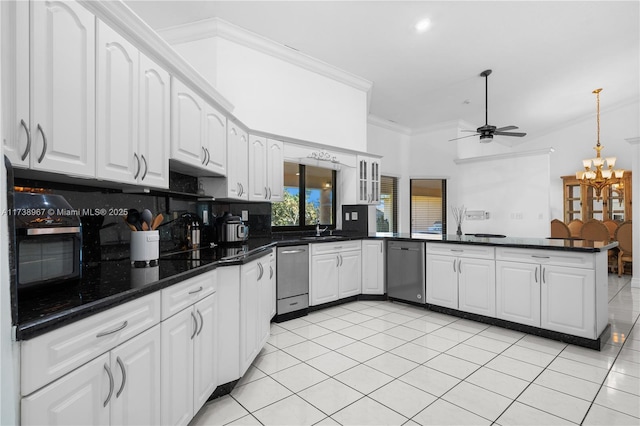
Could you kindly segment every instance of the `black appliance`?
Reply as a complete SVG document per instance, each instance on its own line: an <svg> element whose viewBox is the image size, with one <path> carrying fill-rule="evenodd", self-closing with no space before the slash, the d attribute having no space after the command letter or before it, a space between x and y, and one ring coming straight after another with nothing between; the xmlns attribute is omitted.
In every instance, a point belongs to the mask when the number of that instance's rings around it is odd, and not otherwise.
<svg viewBox="0 0 640 426"><path fill-rule="evenodd" d="M73 209L61 195L24 192L15 192L14 197L14 208L12 212L15 222L16 258L16 279L18 288L25 288L58 283L81 277L82 237L81 224L78 211Z"/></svg>

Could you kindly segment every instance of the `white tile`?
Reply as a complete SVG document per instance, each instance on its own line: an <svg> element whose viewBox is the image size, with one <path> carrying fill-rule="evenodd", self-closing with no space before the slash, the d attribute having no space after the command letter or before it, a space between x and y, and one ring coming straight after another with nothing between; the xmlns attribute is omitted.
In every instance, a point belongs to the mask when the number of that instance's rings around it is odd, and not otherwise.
<svg viewBox="0 0 640 426"><path fill-rule="evenodd" d="M604 385L613 388L630 393L640 396L640 378L632 376L619 373L615 371L610 371L605 381Z"/></svg>
<svg viewBox="0 0 640 426"><path fill-rule="evenodd" d="M278 323L279 326L290 331L300 327L309 325L310 323L303 318L301 317L302 318L297 318L290 320L284 322Z"/></svg>
<svg viewBox="0 0 640 426"><path fill-rule="evenodd" d="M418 345L410 342L403 345L393 349L389 352L414 362L421 364L436 356L440 354L441 352Z"/></svg>
<svg viewBox="0 0 640 426"><path fill-rule="evenodd" d="M640 423L638 418L630 416L615 410L595 404L590 409L582 425L586 426L621 425L637 426Z"/></svg>
<svg viewBox="0 0 640 426"><path fill-rule="evenodd" d="M448 327L463 331L473 334L476 334L485 329L491 326L487 324L481 323L465 319L459 319L454 322L450 323L447 327Z"/></svg>
<svg viewBox="0 0 640 426"><path fill-rule="evenodd" d="M422 425L491 425L490 421L479 416L441 399L439 399L424 410L417 414L412 420Z"/></svg>
<svg viewBox="0 0 640 426"><path fill-rule="evenodd" d="M502 341L487 337L478 335L474 335L474 336L468 339L464 342L465 344L496 353L500 353L507 349L511 344Z"/></svg>
<svg viewBox="0 0 640 426"><path fill-rule="evenodd" d="M415 318L396 312L391 312L381 316L379 318L386 321L393 322L397 324L404 324L411 321L415 319Z"/></svg>
<svg viewBox="0 0 640 426"><path fill-rule="evenodd" d="M372 307L372 305L368 303L365 302L367 301L357 301L355 302L347 303L340 306L351 311L358 312L368 308Z"/></svg>
<svg viewBox="0 0 640 426"><path fill-rule="evenodd" d="M424 333L430 333L443 327L443 325L432 322L428 320L429 316L425 317L418 318L404 324L403 325L410 328L417 330Z"/></svg>
<svg viewBox="0 0 640 426"><path fill-rule="evenodd" d="M458 344L457 342L437 336L431 334L427 334L412 341L412 343L420 345L437 351L444 352L450 349Z"/></svg>
<svg viewBox="0 0 640 426"><path fill-rule="evenodd" d="M450 324L460 319L457 317L437 312L429 311L428 315L425 318L429 319L429 321L435 322L439 324L446 325Z"/></svg>
<svg viewBox="0 0 640 426"><path fill-rule="evenodd" d="M387 330L398 326L397 324L389 321L385 321L378 318L374 318L360 324L360 325L371 329L380 332L386 331Z"/></svg>
<svg viewBox="0 0 640 426"><path fill-rule="evenodd" d="M347 345L355 342L355 340L341 334L334 332L313 339L314 342L330 349L334 350Z"/></svg>
<svg viewBox="0 0 640 426"><path fill-rule="evenodd" d="M359 324L366 321L370 320L371 318L370 316L361 314L362 313L355 312L351 312L351 313L338 317L342 320L350 322L350 323Z"/></svg>
<svg viewBox="0 0 640 426"><path fill-rule="evenodd" d="M341 306L335 306L333 307L327 308L322 310L323 313L332 317L337 317L351 313L352 311Z"/></svg>
<svg viewBox="0 0 640 426"><path fill-rule="evenodd" d="M361 340L365 343L376 347L380 349L388 351L397 347L405 343L405 341L382 333L380 333Z"/></svg>
<svg viewBox="0 0 640 426"><path fill-rule="evenodd" d="M352 326L339 330L339 333L347 336L351 338L356 340L360 340L378 333L378 332L369 328L364 327L360 325L352 325Z"/></svg>
<svg viewBox="0 0 640 426"><path fill-rule="evenodd" d="M590 402L544 387L532 383L518 398L517 401L546 412L578 424L582 421L590 406Z"/></svg>
<svg viewBox="0 0 640 426"><path fill-rule="evenodd" d="M331 333L332 331L316 324L310 324L293 330L294 333L303 337L307 339L314 339L321 336Z"/></svg>
<svg viewBox="0 0 640 426"><path fill-rule="evenodd" d="M358 341L349 345L340 348L335 351L340 353L359 362L364 362L381 354L385 352L380 349L366 344Z"/></svg>
<svg viewBox="0 0 640 426"><path fill-rule="evenodd" d="M314 425L316 426L342 426L337 421L330 417L326 417L326 418L319 422Z"/></svg>
<svg viewBox="0 0 640 426"><path fill-rule="evenodd" d="M546 369L536 379L534 383L592 402L598 392L600 385L589 381L551 370Z"/></svg>
<svg viewBox="0 0 640 426"><path fill-rule="evenodd" d="M326 353L331 350L323 346L317 344L311 341L305 341L286 348L282 350L289 354L302 361L306 361L310 359L321 355Z"/></svg>
<svg viewBox="0 0 640 426"><path fill-rule="evenodd" d="M384 333L401 339L407 341L411 341L415 339L424 335L426 333L401 325L392 328L384 331Z"/></svg>
<svg viewBox="0 0 640 426"><path fill-rule="evenodd" d="M332 376L355 366L359 363L354 360L336 352L331 352L312 359L307 362L308 364L326 374Z"/></svg>
<svg viewBox="0 0 640 426"><path fill-rule="evenodd" d="M398 313L409 316L413 318L418 318L426 316L428 313L427 309L406 305L408 306L403 306L401 310L398 311Z"/></svg>
<svg viewBox="0 0 640 426"><path fill-rule="evenodd" d="M236 386L230 395L239 402L244 407L251 412L255 411L266 406L291 395L293 393L270 377L265 377L242 386Z"/></svg>
<svg viewBox="0 0 640 426"><path fill-rule="evenodd" d="M232 421L237 420L249 414L238 402L229 395L225 395L210 402L206 403L190 423L190 426L219 425L227 424Z"/></svg>
<svg viewBox="0 0 640 426"><path fill-rule="evenodd" d="M390 302L384 302L386 303L381 303L377 305L374 306L389 312L398 312L403 310L404 309L406 305L400 303Z"/></svg>
<svg viewBox="0 0 640 426"><path fill-rule="evenodd" d="M331 415L354 402L363 397L363 395L350 387L334 379L329 379L308 388L298 393L299 396L322 411L327 415Z"/></svg>
<svg viewBox="0 0 640 426"><path fill-rule="evenodd" d="M454 377L424 366L420 366L399 378L402 381L438 397L444 394L454 386L460 382L460 380Z"/></svg>
<svg viewBox="0 0 640 426"><path fill-rule="evenodd" d="M454 328L450 325L443 327L434 331L429 335L436 336L440 337L460 343L472 337L476 333L471 333Z"/></svg>
<svg viewBox="0 0 640 426"><path fill-rule="evenodd" d="M623 359L624 360L633 362L638 363L640 364L640 351L629 349L626 346L621 349L619 356L619 359Z"/></svg>
<svg viewBox="0 0 640 426"><path fill-rule="evenodd" d="M391 376L395 378L405 374L418 366L419 364L388 352L387 352L364 363L366 365Z"/></svg>
<svg viewBox="0 0 640 426"><path fill-rule="evenodd" d="M258 354L257 356L262 356L278 350L280 350L274 346L270 345L269 343L265 343L265 344Z"/></svg>
<svg viewBox="0 0 640 426"><path fill-rule="evenodd" d="M252 415L247 415L237 420L227 424L227 426L261 426L261 423Z"/></svg>
<svg viewBox="0 0 640 426"><path fill-rule="evenodd" d="M436 400L436 397L399 380L395 380L367 396L379 402L405 416L411 418Z"/></svg>
<svg viewBox="0 0 640 426"><path fill-rule="evenodd" d="M576 361L565 358L557 357L547 368L555 371L594 382L600 384L603 382L608 372L608 370L596 367Z"/></svg>
<svg viewBox="0 0 640 426"><path fill-rule="evenodd" d="M611 345L605 345L604 351L598 351L572 345L568 345L559 355L560 357L569 359L605 369L611 368L616 358L618 348ZM615 353L610 349L615 348Z"/></svg>
<svg viewBox="0 0 640 426"><path fill-rule="evenodd" d="M425 363L426 366L461 379L464 379L478 369L481 366L446 354L442 354Z"/></svg>
<svg viewBox="0 0 640 426"><path fill-rule="evenodd" d="M465 409L485 418L491 420L496 420L506 408L511 404L512 400L496 393L483 389L470 383L462 382L442 396L443 399Z"/></svg>
<svg viewBox="0 0 640 426"><path fill-rule="evenodd" d="M529 382L507 374L484 367L482 367L471 375L465 381L499 394L508 398L513 399L517 398L529 384Z"/></svg>
<svg viewBox="0 0 640 426"><path fill-rule="evenodd" d="M279 334L269 336L268 343L273 346L280 349L305 341L306 339L290 331L286 331Z"/></svg>
<svg viewBox="0 0 640 426"><path fill-rule="evenodd" d="M623 374L630 375L635 377L640 378L640 364L625 360L617 359L613 366L612 370Z"/></svg>
<svg viewBox="0 0 640 426"><path fill-rule="evenodd" d="M520 332L499 327L495 326L492 326L480 332L479 335L486 337L492 338L498 340L508 343L515 343L527 334Z"/></svg>
<svg viewBox="0 0 640 426"><path fill-rule="evenodd" d="M329 378L329 376L310 366L304 363L302 363L292 367L282 370L271 375L272 378L293 392L300 392L300 391L316 384Z"/></svg>
<svg viewBox="0 0 640 426"><path fill-rule="evenodd" d="M486 367L529 381L533 381L543 370L543 368L538 366L501 355L486 363Z"/></svg>
<svg viewBox="0 0 640 426"><path fill-rule="evenodd" d="M336 331L349 327L353 325L351 322L345 321L339 318L335 317L328 320L317 323L320 326L331 330Z"/></svg>
<svg viewBox="0 0 640 426"><path fill-rule="evenodd" d="M568 344L560 342L553 340L544 338L532 335L527 335L514 344L516 345L521 346L547 353L555 356L559 354Z"/></svg>
<svg viewBox="0 0 640 426"><path fill-rule="evenodd" d="M497 356L497 354L486 350L467 345L462 343L446 351L447 354L481 365L485 364Z"/></svg>
<svg viewBox="0 0 640 426"><path fill-rule="evenodd" d="M256 380L266 376L266 374L257 368L253 365L251 365L239 381L236 386L240 386Z"/></svg>
<svg viewBox="0 0 640 426"><path fill-rule="evenodd" d="M314 311L309 313L308 315L304 317L305 321L316 324L319 322L327 320L333 318L333 316L326 314L324 310L317 310L319 311Z"/></svg>
<svg viewBox="0 0 640 426"><path fill-rule="evenodd" d="M256 358L253 364L255 367L267 374L272 374L276 372L300 363L299 360L282 351L278 351Z"/></svg>
<svg viewBox="0 0 640 426"><path fill-rule="evenodd" d="M288 330L284 328L275 323L271 323L270 326L270 335L274 335L286 332Z"/></svg>
<svg viewBox="0 0 640 426"><path fill-rule="evenodd" d="M382 316L391 313L387 310L386 310L376 307L369 307L369 308L359 311L362 314L367 315L373 318L378 318Z"/></svg>
<svg viewBox="0 0 640 426"><path fill-rule="evenodd" d="M595 399L594 403L635 417L640 419L640 396L625 392L609 387L603 386Z"/></svg>
<svg viewBox="0 0 640 426"><path fill-rule="evenodd" d="M393 377L383 373L363 364L360 364L341 373L334 376L334 378L364 394L368 394L381 387L393 380Z"/></svg>
<svg viewBox="0 0 640 426"><path fill-rule="evenodd" d="M332 415L335 420L344 425L403 425L408 419L394 411L367 397L366 397Z"/></svg>
<svg viewBox="0 0 640 426"><path fill-rule="evenodd" d="M528 426L539 426L543 425L547 426L558 425L575 425L575 423L529 406L516 401L497 419L496 424L503 426L513 426L517 425Z"/></svg>
<svg viewBox="0 0 640 426"><path fill-rule="evenodd" d="M325 414L298 396L294 395L252 413L262 424L267 426L272 425L276 426L283 425L291 425L295 426L312 425L326 417Z"/></svg>
<svg viewBox="0 0 640 426"><path fill-rule="evenodd" d="M513 345L505 350L501 355L505 356L522 361L542 367L548 366L555 358L555 356L542 352L522 346Z"/></svg>

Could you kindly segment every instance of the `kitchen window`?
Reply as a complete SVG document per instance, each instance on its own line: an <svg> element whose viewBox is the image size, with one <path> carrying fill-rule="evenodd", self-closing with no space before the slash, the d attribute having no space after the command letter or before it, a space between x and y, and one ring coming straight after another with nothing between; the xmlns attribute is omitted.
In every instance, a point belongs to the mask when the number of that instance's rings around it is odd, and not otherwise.
<svg viewBox="0 0 640 426"><path fill-rule="evenodd" d="M411 189L411 233L428 234L446 234L447 230L446 225L446 180L436 179L412 179L410 185Z"/></svg>
<svg viewBox="0 0 640 426"><path fill-rule="evenodd" d="M334 170L294 163L284 162L284 201L272 203L272 230L277 231L315 229L316 223L334 228L336 216L336 174Z"/></svg>
<svg viewBox="0 0 640 426"><path fill-rule="evenodd" d="M387 176L381 176L381 187L380 202L376 207L376 232L389 232L398 233L398 178Z"/></svg>

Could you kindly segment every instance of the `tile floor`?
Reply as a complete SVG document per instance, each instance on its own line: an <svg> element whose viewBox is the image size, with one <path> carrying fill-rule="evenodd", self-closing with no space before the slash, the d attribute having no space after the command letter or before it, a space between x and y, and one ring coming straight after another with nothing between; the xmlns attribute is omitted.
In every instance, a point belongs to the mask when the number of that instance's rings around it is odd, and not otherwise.
<svg viewBox="0 0 640 426"><path fill-rule="evenodd" d="M207 403L190 425L444 425L545 425L568 424L599 425L640 425L640 327L637 323L640 312L640 289L630 287L630 277L609 276L609 314L613 337L600 352L458 318L398 303L371 301L358 301L315 312L307 316L271 326L271 336L266 346L231 394Z"/></svg>

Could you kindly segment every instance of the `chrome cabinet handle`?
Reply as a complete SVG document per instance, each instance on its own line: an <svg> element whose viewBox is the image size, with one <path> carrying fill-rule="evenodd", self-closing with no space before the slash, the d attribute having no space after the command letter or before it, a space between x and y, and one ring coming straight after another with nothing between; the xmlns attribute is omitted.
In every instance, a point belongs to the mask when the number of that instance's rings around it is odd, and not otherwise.
<svg viewBox="0 0 640 426"><path fill-rule="evenodd" d="M201 285L197 290L193 290L188 292L188 294L195 294L203 290L203 288Z"/></svg>
<svg viewBox="0 0 640 426"><path fill-rule="evenodd" d="M258 268L259 266L260 273L257 280L260 281L263 275L264 271L263 267L261 263L258 263Z"/></svg>
<svg viewBox="0 0 640 426"><path fill-rule="evenodd" d="M105 371L106 370L109 380L110 384L109 393L106 400L104 402L102 407L106 407L110 400L112 396L114 388L114 383L113 376L109 367L105 362L104 367Z"/></svg>
<svg viewBox="0 0 640 426"><path fill-rule="evenodd" d="M39 124L38 123L37 128L40 132L43 138L43 149L41 154L37 161L40 164L43 160L47 150L47 141L46 136L41 125Z"/></svg>
<svg viewBox="0 0 640 426"><path fill-rule="evenodd" d="M339 258L337 254L336 257L337 262L336 267L339 267Z"/></svg>
<svg viewBox="0 0 640 426"><path fill-rule="evenodd" d="M546 268L542 268L541 276L543 284L546 284L546 278L545 276L546 272Z"/></svg>
<svg viewBox="0 0 640 426"><path fill-rule="evenodd" d="M456 270L456 259L454 259L453 264L453 268L454 272L458 272Z"/></svg>
<svg viewBox="0 0 640 426"><path fill-rule="evenodd" d="M206 150L204 146L201 146L201 147L203 154L203 160L201 162L202 165L205 165L206 159Z"/></svg>
<svg viewBox="0 0 640 426"><path fill-rule="evenodd" d="M339 255L340 257L340 266L344 265L343 264L343 258L341 254Z"/></svg>
<svg viewBox="0 0 640 426"><path fill-rule="evenodd" d="M545 256L535 255L531 255L531 257L536 258L544 259L548 259L551 257L549 256Z"/></svg>
<svg viewBox="0 0 640 426"><path fill-rule="evenodd" d="M268 189L269 194L268 199L271 200L272 196L272 191L270 187Z"/></svg>
<svg viewBox="0 0 640 426"><path fill-rule="evenodd" d="M208 166L210 162L210 153L208 149L209 148L205 148L206 156L206 162L205 166Z"/></svg>
<svg viewBox="0 0 640 426"><path fill-rule="evenodd" d="M273 277L273 272L274 274L273 268L270 264L270 279L274 278Z"/></svg>
<svg viewBox="0 0 640 426"><path fill-rule="evenodd" d="M200 327L197 332L196 335L200 336L199 335L201 332L203 328L203 326L204 320L202 315L200 311L198 310L197 309L197 313L200 319Z"/></svg>
<svg viewBox="0 0 640 426"><path fill-rule="evenodd" d="M237 193L239 197L241 195L240 188L240 184L241 183L237 182Z"/></svg>
<svg viewBox="0 0 640 426"><path fill-rule="evenodd" d="M24 120L22 118L21 120L21 124L22 126L25 130L27 137L27 146L24 152L21 157L21 160L24 161L28 154L30 150L31 144L31 137L30 132Z"/></svg>
<svg viewBox="0 0 640 426"><path fill-rule="evenodd" d="M265 189L264 199L267 200L268 198L268 189L265 185L264 189Z"/></svg>
<svg viewBox="0 0 640 426"><path fill-rule="evenodd" d="M535 273L535 282L538 283L538 266L536 266Z"/></svg>
<svg viewBox="0 0 640 426"><path fill-rule="evenodd" d="M243 184L242 183L238 183L240 184L241 191L240 196L242 196L243 195L245 191L244 190Z"/></svg>
<svg viewBox="0 0 640 426"><path fill-rule="evenodd" d="M136 172L134 176L134 179L137 179L139 174L141 165L140 164L140 160L137 154L138 153L134 153L134 157L137 163L137 168Z"/></svg>
<svg viewBox="0 0 640 426"><path fill-rule="evenodd" d="M126 374L126 370L124 364L119 356L117 358L117 362L122 372L123 378L122 383L117 393L116 394L116 398L118 398L124 389L126 382L126 378L127 378Z"/></svg>
<svg viewBox="0 0 640 426"><path fill-rule="evenodd" d="M141 157L144 163L145 170L141 178L141 180L144 180L147 174L148 170L148 165L146 160L144 156L145 155L141 155Z"/></svg>
<svg viewBox="0 0 640 426"><path fill-rule="evenodd" d="M101 332L96 335L96 338L98 338L106 336L117 332L123 329L128 326L128 321L124 321L122 325L112 330L106 331Z"/></svg>
<svg viewBox="0 0 640 426"><path fill-rule="evenodd" d="M197 319L192 310L191 315L191 316L194 322L195 326L193 332L193 333L190 338L192 341L195 336L197 332L198 326Z"/></svg>
<svg viewBox="0 0 640 426"><path fill-rule="evenodd" d="M462 260L460 259L458 262L458 269L459 273L462 273L461 264Z"/></svg>
<svg viewBox="0 0 640 426"><path fill-rule="evenodd" d="M464 249L450 249L451 252L464 252Z"/></svg>

